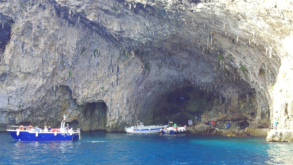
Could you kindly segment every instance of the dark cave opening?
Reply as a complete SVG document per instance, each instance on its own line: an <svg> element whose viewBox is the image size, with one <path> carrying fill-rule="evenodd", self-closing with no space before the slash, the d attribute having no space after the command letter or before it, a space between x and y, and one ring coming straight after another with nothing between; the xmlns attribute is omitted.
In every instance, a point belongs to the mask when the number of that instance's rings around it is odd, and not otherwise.
<svg viewBox="0 0 293 165"><path fill-rule="evenodd" d="M82 112L80 116L80 117L83 121L82 125L80 126L84 129L82 130L88 129L88 131L102 130L106 130L107 116L107 106L105 102L103 101L97 101L99 102L92 103L88 103L82 108Z"/></svg>
<svg viewBox="0 0 293 165"><path fill-rule="evenodd" d="M154 109L153 115L154 123L160 123L165 124L171 121L179 125L187 125L189 120L193 120L193 124L196 115L200 119L203 124L205 120L210 121L216 121L218 128L224 128L224 125L230 122L232 128L239 128L243 129L250 126L250 122L256 118L257 111L257 107L256 98L255 92L247 92L244 94L240 93L240 94L231 98L227 98L221 94L205 90L204 88L198 87L186 86L188 87L179 88L172 91L165 95L158 101L157 108Z"/></svg>
<svg viewBox="0 0 293 165"><path fill-rule="evenodd" d="M181 125L186 125L188 120L193 119L194 119L195 115L201 115L206 111L212 110L212 106L215 101L220 102L214 95L213 97L213 93L208 93L203 91L198 88L194 88L190 86L186 87L177 89L172 92L168 93L165 97L161 102L159 108L155 110L154 114L154 118L157 123L168 123L168 121L173 121L178 124Z"/></svg>

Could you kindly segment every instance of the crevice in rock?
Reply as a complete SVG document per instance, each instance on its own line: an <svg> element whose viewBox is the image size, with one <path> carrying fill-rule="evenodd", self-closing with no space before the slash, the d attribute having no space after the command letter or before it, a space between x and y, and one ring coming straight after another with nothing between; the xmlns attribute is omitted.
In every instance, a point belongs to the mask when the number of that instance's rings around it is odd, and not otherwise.
<svg viewBox="0 0 293 165"><path fill-rule="evenodd" d="M11 36L11 30L14 24L14 21L10 18L0 13L0 37L1 35L0 40L0 63L2 63L2 61L3 57L2 57L5 50L5 48L7 44L10 40Z"/></svg>

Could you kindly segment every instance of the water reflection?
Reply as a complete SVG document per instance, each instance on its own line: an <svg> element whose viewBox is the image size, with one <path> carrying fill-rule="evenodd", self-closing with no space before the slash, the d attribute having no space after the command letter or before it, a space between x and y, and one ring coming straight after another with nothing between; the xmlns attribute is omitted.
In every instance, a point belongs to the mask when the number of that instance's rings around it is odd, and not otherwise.
<svg viewBox="0 0 293 165"><path fill-rule="evenodd" d="M43 161L49 158L56 158L60 159L60 163L64 161L68 161L72 158L72 154L71 154L73 150L78 150L79 144L80 143L70 142L14 142L14 146L10 152L12 152L12 155L10 155L11 159L16 160L14 161L22 160L28 162L34 161L37 160L41 160Z"/></svg>
<svg viewBox="0 0 293 165"><path fill-rule="evenodd" d="M270 158L270 160L265 163L272 164L292 164L293 162L293 144L291 143L269 143L268 145L267 154Z"/></svg>

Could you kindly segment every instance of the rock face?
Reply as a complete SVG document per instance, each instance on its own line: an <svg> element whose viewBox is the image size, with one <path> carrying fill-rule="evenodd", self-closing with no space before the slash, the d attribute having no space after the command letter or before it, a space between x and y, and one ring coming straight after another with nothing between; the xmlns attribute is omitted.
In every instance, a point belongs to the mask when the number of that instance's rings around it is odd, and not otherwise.
<svg viewBox="0 0 293 165"><path fill-rule="evenodd" d="M292 82L292 59L293 51L292 46L293 38L292 13L293 1L261 0L248 1L236 0L209 1L177 0L55 0L24 0L20 1L0 0L0 126L3 131L7 124L30 124L58 126L63 114L69 114L68 122L85 130L93 130L122 131L125 125L134 124L138 119L148 124L162 122L169 119L176 119L176 115L189 119L197 113L223 123L229 121L237 127L261 128L270 126L270 120L275 118L280 122L279 127L283 129L293 129ZM170 97L175 91L176 97Z"/></svg>
<svg viewBox="0 0 293 165"><path fill-rule="evenodd" d="M293 142L293 134L292 130L271 130L268 134L267 139L266 137L266 141L273 142Z"/></svg>
<svg viewBox="0 0 293 165"><path fill-rule="evenodd" d="M224 129L220 129L216 127L208 125L201 123L200 123L193 127L188 127L187 130L194 134L203 134L218 135L232 137L245 137L249 136L258 137L266 137L269 131L269 129L265 128L266 129L260 128L250 128L242 129L236 128Z"/></svg>

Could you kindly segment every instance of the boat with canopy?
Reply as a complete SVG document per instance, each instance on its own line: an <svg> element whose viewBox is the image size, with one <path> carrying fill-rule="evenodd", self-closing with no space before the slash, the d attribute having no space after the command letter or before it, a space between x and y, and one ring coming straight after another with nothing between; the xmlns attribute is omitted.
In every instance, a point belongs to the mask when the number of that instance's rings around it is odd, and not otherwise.
<svg viewBox="0 0 293 165"><path fill-rule="evenodd" d="M11 125L7 126L7 132L11 135L13 139L17 141L38 142L68 142L77 141L81 138L80 134L81 132L79 128L77 130L69 129L65 127L65 122L66 116L64 115L60 128L53 128L49 131L48 129L41 130L40 128L31 126L32 125L26 126L21 125L19 126Z"/></svg>

